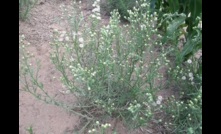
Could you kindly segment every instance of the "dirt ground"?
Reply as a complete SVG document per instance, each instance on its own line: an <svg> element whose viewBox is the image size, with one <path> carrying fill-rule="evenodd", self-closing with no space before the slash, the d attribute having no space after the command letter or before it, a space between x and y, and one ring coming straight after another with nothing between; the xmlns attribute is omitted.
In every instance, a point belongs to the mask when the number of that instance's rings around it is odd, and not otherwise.
<svg viewBox="0 0 221 134"><path fill-rule="evenodd" d="M53 28L61 29L63 28L62 23L58 24L55 19L61 16L61 13L58 7L61 4L68 4L68 0L64 1L52 0L46 2L39 0L38 4L31 10L29 18L24 22L19 21L19 35L24 34L27 42L31 44L29 51L34 54L36 58L41 60L42 69L40 73L40 81L43 82L46 89L51 95L55 96L60 99L69 100L70 102L71 98L59 92L62 87L57 81L59 79L52 79L53 75L57 78L60 78L55 72L53 65L49 61L49 54L50 48L49 44L50 40L50 36L52 33ZM25 129L32 125L35 134L62 134L66 132L71 131L78 122L78 118L76 116L68 114L67 112L60 108L55 106L46 104L36 99L31 95L25 92L19 91L19 134L26 134L28 133Z"/></svg>
<svg viewBox="0 0 221 134"><path fill-rule="evenodd" d="M62 12L59 7L63 4L69 6L72 0L38 0L38 2L33 9L32 9L28 18L26 21L19 21L19 35L24 34L26 38L25 40L30 43L29 51L34 54L35 58L41 60L41 67L40 76L39 80L44 83L44 86L48 93L53 96L56 96L57 99L65 101L70 103L74 101L74 99L71 95L63 94L58 90L62 90L62 86L59 80L59 74L57 74L55 69L49 58L51 36L54 29L65 30L67 23L64 21L58 21L62 16ZM31 125L35 134L71 134L75 126L79 124L80 122L77 116L70 114L62 108L39 101L30 94L22 91L19 91L19 134L28 134L28 132L24 129L28 129ZM122 125L121 123L117 123L116 126L119 134L125 134L129 133ZM109 20L109 16L103 16L102 20L104 24L107 24ZM91 12L85 8L82 8L83 12L87 14ZM147 134L150 133L154 133L151 129L141 133L143 133ZM140 133L142 132L135 131L134 134ZM52 78L55 77L55 79Z"/></svg>

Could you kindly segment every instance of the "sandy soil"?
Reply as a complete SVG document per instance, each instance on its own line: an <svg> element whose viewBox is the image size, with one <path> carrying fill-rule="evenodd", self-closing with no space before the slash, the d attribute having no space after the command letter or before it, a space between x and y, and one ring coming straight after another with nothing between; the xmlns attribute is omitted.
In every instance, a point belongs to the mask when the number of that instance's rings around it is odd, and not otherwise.
<svg viewBox="0 0 221 134"><path fill-rule="evenodd" d="M51 63L49 57L50 45L49 47L50 37L54 28L64 30L65 23L57 21L61 16L61 12L59 8L60 4L70 4L71 0L62 1L57 0L43 1L39 0L38 4L31 10L29 18L24 22L19 21L19 35L24 34L27 42L31 44L29 51L35 55L35 58L40 59L42 67L39 80L43 82L45 87L49 94L56 97L61 100L70 101L75 100L71 96L65 95L58 91L63 88L58 81L59 76L56 72L53 65ZM28 131L24 130L32 125L35 134L63 134L71 131L79 122L78 118L72 114L68 114L66 111L61 108L51 105L46 104L36 99L31 95L25 92L19 91L19 134L26 134ZM53 79L54 75L57 79Z"/></svg>

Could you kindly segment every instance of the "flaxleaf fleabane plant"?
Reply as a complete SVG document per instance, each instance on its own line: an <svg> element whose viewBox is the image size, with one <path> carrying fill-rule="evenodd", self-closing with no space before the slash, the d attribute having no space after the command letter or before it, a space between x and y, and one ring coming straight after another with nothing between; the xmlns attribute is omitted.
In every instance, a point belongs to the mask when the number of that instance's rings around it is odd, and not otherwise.
<svg viewBox="0 0 221 134"><path fill-rule="evenodd" d="M162 97L157 97L156 94L162 87L163 70L170 62L166 57L167 52L163 48L162 44L159 40L163 37L157 32L157 13L150 14L147 10L150 5L144 0L140 0L132 10L128 10L129 15L126 19L130 22L130 25L120 25L120 16L117 10L112 11L109 24L104 27L101 23L101 19L99 3L100 1L96 0L93 5L92 13L88 18L85 18L82 13L76 12L76 5L70 15L66 11L67 18L70 24L68 30L64 31L55 30L53 36L53 40L51 44L52 49L51 54L51 59L53 63L62 76L60 81L65 89L65 93L73 94L77 101L71 107L65 104L57 101L48 94L41 83L37 79L38 75L33 75L34 73L28 65L28 59L21 63L28 70L24 76L30 75L29 82L22 83L27 91L44 101L66 108L78 115L87 122L84 128L98 121L105 122L104 117L120 118L126 124L132 128L148 125L148 122L152 120L156 112L159 112L162 107ZM160 47L162 48L161 54L155 49ZM42 91L43 95L35 91L39 89ZM94 132L93 129L89 132ZM89 20L87 23L85 19ZM28 86L30 82L31 86ZM83 128L81 131L85 131Z"/></svg>
<svg viewBox="0 0 221 134"><path fill-rule="evenodd" d="M199 70L202 66L202 60L201 58L197 56L193 56L192 58L187 60L186 62L179 66L170 70L169 69L171 76L171 84L175 85L175 86L180 93L178 98L173 96L167 101L167 105L164 107L170 122L170 123L166 122L165 125L169 131L170 129L172 134L173 133L180 134L184 133L193 134L198 134L202 133L202 74Z"/></svg>

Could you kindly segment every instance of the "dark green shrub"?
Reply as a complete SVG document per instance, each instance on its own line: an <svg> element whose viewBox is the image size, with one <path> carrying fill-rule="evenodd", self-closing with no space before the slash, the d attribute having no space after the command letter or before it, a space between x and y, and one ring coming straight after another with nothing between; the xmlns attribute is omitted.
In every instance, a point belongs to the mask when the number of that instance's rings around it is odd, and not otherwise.
<svg viewBox="0 0 221 134"><path fill-rule="evenodd" d="M107 8L108 12L114 11L112 10L117 9L120 15L121 15L121 19L124 19L124 16L129 17L129 12L128 14L127 10L130 10L135 6L136 2L135 0L107 0L108 6L108 10Z"/></svg>
<svg viewBox="0 0 221 134"><path fill-rule="evenodd" d="M202 15L202 0L150 0L151 4L152 10L158 12L159 18L159 23L161 23L160 29L166 32L166 38L164 38L163 42L168 45L168 41L176 41L171 44L175 44L178 45L179 36L184 35L186 40L184 43L183 50L176 58L178 62L179 63L183 63L182 62L187 60L190 57L197 51L202 48L202 43L201 39L202 33L202 25L201 21ZM198 27L199 27L199 22L200 24L201 30L197 30L193 28ZM182 29L187 27L186 31ZM181 30L176 30L179 29ZM175 33L178 32L180 33Z"/></svg>

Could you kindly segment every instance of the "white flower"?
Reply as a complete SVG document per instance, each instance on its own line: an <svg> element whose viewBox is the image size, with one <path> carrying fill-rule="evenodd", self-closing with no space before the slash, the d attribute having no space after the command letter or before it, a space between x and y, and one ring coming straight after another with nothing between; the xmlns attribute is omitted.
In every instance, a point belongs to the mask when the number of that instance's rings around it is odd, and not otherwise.
<svg viewBox="0 0 221 134"><path fill-rule="evenodd" d="M97 9L100 13L100 6L97 6Z"/></svg>
<svg viewBox="0 0 221 134"><path fill-rule="evenodd" d="M66 41L69 41L69 37L67 35L65 38Z"/></svg>
<svg viewBox="0 0 221 134"><path fill-rule="evenodd" d="M70 90L65 90L67 91L64 93L69 94L71 93Z"/></svg>
<svg viewBox="0 0 221 134"><path fill-rule="evenodd" d="M76 35L73 35L73 40L75 40Z"/></svg>
<svg viewBox="0 0 221 134"><path fill-rule="evenodd" d="M159 100L157 100L156 104L160 105L161 103L161 101Z"/></svg>
<svg viewBox="0 0 221 134"><path fill-rule="evenodd" d="M99 6L95 8L91 11L94 12L100 12L100 7Z"/></svg>
<svg viewBox="0 0 221 134"><path fill-rule="evenodd" d="M85 46L82 44L80 44L79 47L82 48Z"/></svg>
<svg viewBox="0 0 221 134"><path fill-rule="evenodd" d="M62 33L60 36L60 38L62 38L66 35Z"/></svg>
<svg viewBox="0 0 221 134"><path fill-rule="evenodd" d="M193 73L189 73L189 77L193 77Z"/></svg>
<svg viewBox="0 0 221 134"><path fill-rule="evenodd" d="M65 34L66 34L66 31L63 31L60 33Z"/></svg>
<svg viewBox="0 0 221 134"><path fill-rule="evenodd" d="M202 21L199 21L198 26L198 28L202 29Z"/></svg>
<svg viewBox="0 0 221 134"><path fill-rule="evenodd" d="M199 59L202 55L202 50L198 50L195 54L195 56L194 54L195 58Z"/></svg>
<svg viewBox="0 0 221 134"><path fill-rule="evenodd" d="M58 41L62 42L63 40L63 38L59 38Z"/></svg>
<svg viewBox="0 0 221 134"><path fill-rule="evenodd" d="M58 32L58 29L54 29L54 32Z"/></svg>
<svg viewBox="0 0 221 134"><path fill-rule="evenodd" d="M186 77L184 76L183 75L182 80L186 80Z"/></svg>
<svg viewBox="0 0 221 134"><path fill-rule="evenodd" d="M72 35L74 36L77 35L75 31L72 31Z"/></svg>
<svg viewBox="0 0 221 134"><path fill-rule="evenodd" d="M93 12L97 12L97 8L95 8L91 11Z"/></svg>
<svg viewBox="0 0 221 134"><path fill-rule="evenodd" d="M90 74L93 76L95 76L96 72L94 72Z"/></svg>
<svg viewBox="0 0 221 134"><path fill-rule="evenodd" d="M96 17L93 13L91 17L94 18Z"/></svg>
<svg viewBox="0 0 221 134"><path fill-rule="evenodd" d="M188 15L189 18L191 15L191 11Z"/></svg>
<svg viewBox="0 0 221 134"><path fill-rule="evenodd" d="M102 124L101 127L105 128L107 126L104 124Z"/></svg>
<svg viewBox="0 0 221 134"><path fill-rule="evenodd" d="M192 60L190 59L186 61L190 64L192 63Z"/></svg>
<svg viewBox="0 0 221 134"><path fill-rule="evenodd" d="M162 101L163 97L162 96L158 96L158 100Z"/></svg>
<svg viewBox="0 0 221 134"><path fill-rule="evenodd" d="M58 91L64 94L69 94L70 92L70 90L65 90L67 91L63 90L60 90Z"/></svg>
<svg viewBox="0 0 221 134"><path fill-rule="evenodd" d="M82 43L83 43L84 39L83 41L83 38L79 38L79 42Z"/></svg>
<svg viewBox="0 0 221 134"><path fill-rule="evenodd" d="M193 81L194 78L192 77L191 76L189 80Z"/></svg>
<svg viewBox="0 0 221 134"><path fill-rule="evenodd" d="M145 30L146 28L147 27L143 24L140 25L141 29L141 30Z"/></svg>

